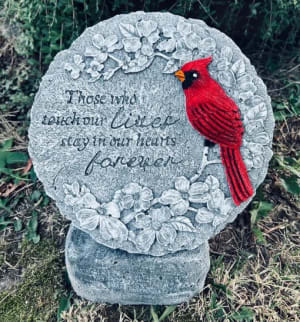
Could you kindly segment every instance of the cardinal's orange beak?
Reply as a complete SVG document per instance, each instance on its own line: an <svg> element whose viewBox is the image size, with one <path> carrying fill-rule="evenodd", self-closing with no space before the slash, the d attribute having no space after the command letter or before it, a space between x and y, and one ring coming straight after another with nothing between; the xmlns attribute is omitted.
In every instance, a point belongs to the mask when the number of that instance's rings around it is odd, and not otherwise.
<svg viewBox="0 0 300 322"><path fill-rule="evenodd" d="M184 72L180 69L181 70L179 70L175 72L175 76L182 82L184 82L185 78Z"/></svg>

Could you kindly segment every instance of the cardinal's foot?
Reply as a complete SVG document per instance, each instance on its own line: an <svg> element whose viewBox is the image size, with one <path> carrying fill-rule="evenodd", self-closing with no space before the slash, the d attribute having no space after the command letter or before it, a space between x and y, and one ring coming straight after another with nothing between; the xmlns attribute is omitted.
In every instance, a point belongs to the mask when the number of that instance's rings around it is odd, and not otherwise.
<svg viewBox="0 0 300 322"><path fill-rule="evenodd" d="M207 139L205 139L204 144L204 146L210 147L214 147L216 143L213 142Z"/></svg>

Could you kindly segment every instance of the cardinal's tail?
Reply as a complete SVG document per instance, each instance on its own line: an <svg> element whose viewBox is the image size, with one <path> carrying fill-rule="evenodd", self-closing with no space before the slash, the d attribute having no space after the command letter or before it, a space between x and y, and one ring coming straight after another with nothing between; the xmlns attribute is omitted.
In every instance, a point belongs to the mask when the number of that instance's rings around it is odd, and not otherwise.
<svg viewBox="0 0 300 322"><path fill-rule="evenodd" d="M226 172L227 179L234 203L237 205L239 205L253 195L253 189L249 178L248 173L240 152L240 148L234 149L221 146L221 155L223 164L225 168Z"/></svg>

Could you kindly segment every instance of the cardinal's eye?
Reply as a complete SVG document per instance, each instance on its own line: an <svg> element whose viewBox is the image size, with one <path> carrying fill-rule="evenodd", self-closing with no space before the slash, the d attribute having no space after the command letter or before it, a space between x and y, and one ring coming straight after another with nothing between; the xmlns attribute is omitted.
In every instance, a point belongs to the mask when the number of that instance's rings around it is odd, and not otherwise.
<svg viewBox="0 0 300 322"><path fill-rule="evenodd" d="M197 77L198 79L198 75L195 71L192 75L192 77L196 79Z"/></svg>

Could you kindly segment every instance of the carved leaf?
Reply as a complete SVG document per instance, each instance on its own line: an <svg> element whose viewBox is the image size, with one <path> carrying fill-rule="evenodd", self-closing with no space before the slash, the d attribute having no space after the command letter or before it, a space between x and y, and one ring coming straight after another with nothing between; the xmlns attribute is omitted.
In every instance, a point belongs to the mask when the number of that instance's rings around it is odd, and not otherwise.
<svg viewBox="0 0 300 322"><path fill-rule="evenodd" d="M121 242L126 240L128 236L128 230L126 226L118 219L113 217L101 216L99 216L99 223L100 223L99 227L99 231L102 238L106 240L117 240Z"/></svg>
<svg viewBox="0 0 300 322"><path fill-rule="evenodd" d="M268 144L270 141L270 139L267 133L265 132L261 133L260 133L254 136L252 140L254 141L252 142L258 143L264 145Z"/></svg>
<svg viewBox="0 0 300 322"><path fill-rule="evenodd" d="M163 70L163 73L173 73L179 69L179 67L176 61L177 60L170 60L168 61Z"/></svg>
<svg viewBox="0 0 300 322"><path fill-rule="evenodd" d="M168 224L163 224L163 225L160 230L156 233L157 242L165 246L167 246L173 243L175 240L177 234L175 229L172 225Z"/></svg>
<svg viewBox="0 0 300 322"><path fill-rule="evenodd" d="M247 125L246 123L246 131L250 136L255 134L258 133L264 132L264 125L262 120L256 120L254 121L249 121Z"/></svg>
<svg viewBox="0 0 300 322"><path fill-rule="evenodd" d="M95 229L98 225L100 216L99 215L96 210L92 209L81 209L77 214L76 216L79 222L81 228L89 230L91 231Z"/></svg>
<svg viewBox="0 0 300 322"><path fill-rule="evenodd" d="M200 224L208 223L212 222L215 216L215 215L206 208L205 209L204 207L199 209L195 217L196 222Z"/></svg>
<svg viewBox="0 0 300 322"><path fill-rule="evenodd" d="M130 24L120 23L119 27L122 34L127 38L133 37L137 36L137 33L134 26Z"/></svg>
<svg viewBox="0 0 300 322"><path fill-rule="evenodd" d="M189 218L182 216L178 216L176 217L170 221L170 223L177 231L194 232L197 230L194 228L192 223Z"/></svg>
<svg viewBox="0 0 300 322"><path fill-rule="evenodd" d="M175 180L175 186L176 190L183 192L188 192L190 185L190 183L188 179L184 176L179 176L181 177L176 177Z"/></svg>
<svg viewBox="0 0 300 322"><path fill-rule="evenodd" d="M261 119L265 120L267 116L267 109L265 103L261 103L256 106L250 109L249 110L246 115L246 118L249 120L254 120Z"/></svg>
<svg viewBox="0 0 300 322"><path fill-rule="evenodd" d="M253 92L253 93L257 91L257 87L251 82L247 82L249 83L245 83L241 84L240 89L244 91L248 91Z"/></svg>
<svg viewBox="0 0 300 322"><path fill-rule="evenodd" d="M237 78L243 76L241 75L245 74L245 64L243 60L241 59L237 60L232 66L232 70L234 74L235 72L235 74Z"/></svg>
<svg viewBox="0 0 300 322"><path fill-rule="evenodd" d="M142 65L138 65L138 64L131 66L123 72L125 73L129 73L142 71L143 70L150 66L154 58L154 56L150 57L148 57L148 59L146 63L147 64Z"/></svg>
<svg viewBox="0 0 300 322"><path fill-rule="evenodd" d="M227 87L234 87L236 82L235 78L233 74L230 70L226 70L228 71L220 71L218 75L218 78L221 84Z"/></svg>
<svg viewBox="0 0 300 322"><path fill-rule="evenodd" d="M225 46L221 48L221 51L220 56L224 59L230 62L232 60L233 52L232 54L232 49L230 47L226 46Z"/></svg>
<svg viewBox="0 0 300 322"><path fill-rule="evenodd" d="M137 234L135 241L136 247L141 250L145 252L149 251L149 250L154 242L156 236L155 231L154 231L151 229L145 229Z"/></svg>

